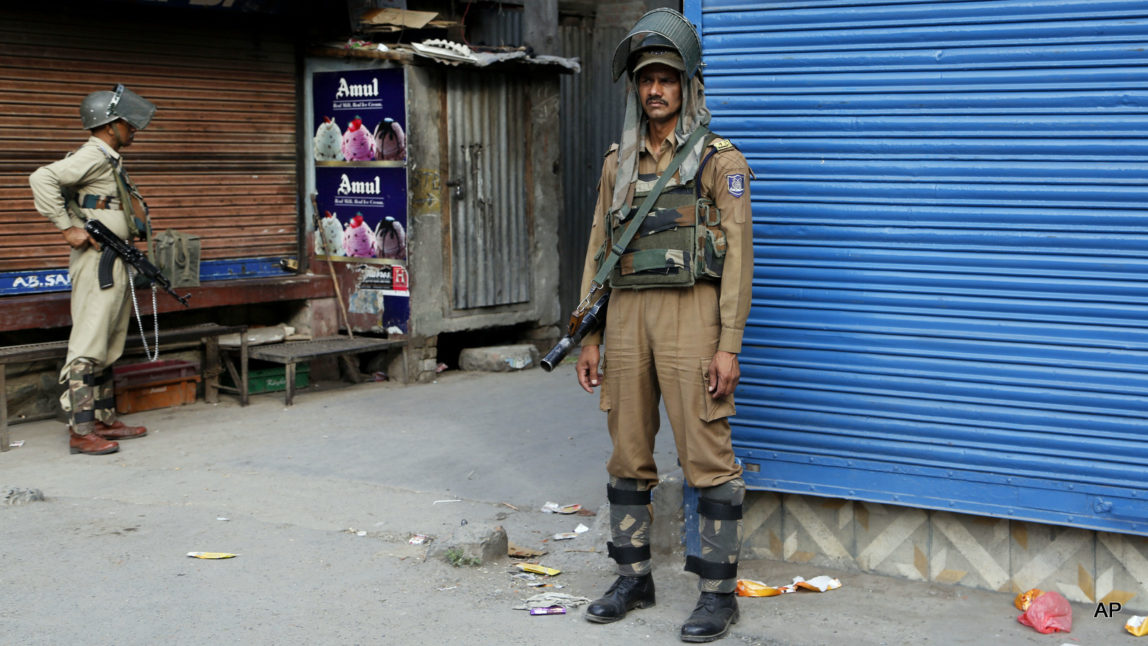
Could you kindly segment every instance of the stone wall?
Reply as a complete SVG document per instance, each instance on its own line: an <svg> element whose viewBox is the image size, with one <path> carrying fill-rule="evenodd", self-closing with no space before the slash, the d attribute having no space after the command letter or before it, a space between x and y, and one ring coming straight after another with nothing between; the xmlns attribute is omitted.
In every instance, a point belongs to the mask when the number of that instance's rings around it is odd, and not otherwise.
<svg viewBox="0 0 1148 646"><path fill-rule="evenodd" d="M768 559L810 564L810 576L815 576L819 566L1016 594L1032 588L1058 592L1070 601L1088 604L1118 602L1128 611L1148 612L1148 537L1096 531L1035 523L840 499L757 491L750 491L744 505L743 559ZM652 533L658 550L679 549L686 542L677 527L683 514L665 513L667 508L683 503L681 474L667 476L655 490L655 510L661 510Z"/></svg>

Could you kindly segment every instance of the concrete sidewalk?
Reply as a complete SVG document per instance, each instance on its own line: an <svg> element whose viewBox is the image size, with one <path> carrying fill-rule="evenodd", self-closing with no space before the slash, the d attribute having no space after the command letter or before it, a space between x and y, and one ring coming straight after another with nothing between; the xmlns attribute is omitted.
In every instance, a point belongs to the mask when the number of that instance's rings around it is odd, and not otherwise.
<svg viewBox="0 0 1148 646"><path fill-rule="evenodd" d="M68 455L64 427L54 420L16 425L11 434L25 445L0 455L0 496L13 487L42 489L47 501L0 508L0 644L618 644L671 644L696 599L695 577L682 572L681 550L655 554L658 605L606 627L583 621L581 607L565 616L533 616L512 608L541 589L528 587L508 559L462 568L426 556L427 545L410 545L410 536L423 533L441 546L460 533L482 533L501 525L512 543L548 552L539 561L563 571L546 590L595 599L613 579L605 553L605 462L611 449L596 398L579 390L569 363L548 374L536 369L515 373L444 373L433 385L327 384L297 394L294 407L284 408L281 393L254 396L248 408L229 399L137 414L128 419L153 429L148 438L124 442L118 454L97 457ZM1130 637L1122 628L1127 615L1093 617L1095 608L1074 604L1074 632L1043 636L1017 622L1011 595L777 562L744 562L740 576L779 585L827 573L842 579L838 591L741 600L742 619L722 644L1111 644ZM581 504L597 516L541 514L546 501ZM668 427L656 459L666 473L675 466ZM238 552L235 559L212 561L187 558L188 551ZM571 541L551 541L553 533L571 531L581 522L591 529ZM662 514L660 547L675 544Z"/></svg>

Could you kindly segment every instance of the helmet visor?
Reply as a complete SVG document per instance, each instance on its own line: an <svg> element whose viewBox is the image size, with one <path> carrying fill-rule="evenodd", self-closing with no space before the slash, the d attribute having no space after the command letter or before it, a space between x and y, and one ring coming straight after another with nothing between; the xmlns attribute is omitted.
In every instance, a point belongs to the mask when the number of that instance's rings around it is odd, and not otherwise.
<svg viewBox="0 0 1148 646"><path fill-rule="evenodd" d="M156 106L121 84L118 84L108 105L107 112L109 117L122 119L138 130L142 130L148 125L156 110Z"/></svg>
<svg viewBox="0 0 1148 646"><path fill-rule="evenodd" d="M617 81L627 70L628 65L632 62L631 55L647 46L650 40L659 40L677 50L684 64L684 72L687 78L693 77L701 63L701 42L695 27L680 13L671 9L659 8L646 13L631 29L618 45L615 51L612 63L613 78ZM659 37L651 39L651 35Z"/></svg>

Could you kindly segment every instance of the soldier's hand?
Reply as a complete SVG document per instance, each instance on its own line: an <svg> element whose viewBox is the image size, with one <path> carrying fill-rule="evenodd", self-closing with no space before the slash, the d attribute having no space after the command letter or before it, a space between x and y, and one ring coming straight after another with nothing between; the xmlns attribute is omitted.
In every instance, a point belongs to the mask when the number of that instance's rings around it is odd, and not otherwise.
<svg viewBox="0 0 1148 646"><path fill-rule="evenodd" d="M593 388L599 385L600 381L599 367L600 355L600 350L598 345L586 345L581 348L576 365L576 370L578 381L582 388L588 392L593 394Z"/></svg>
<svg viewBox="0 0 1148 646"><path fill-rule="evenodd" d="M717 350L708 368L708 389L713 399L719 399L732 394L740 379L740 368L736 354Z"/></svg>
<svg viewBox="0 0 1148 646"><path fill-rule="evenodd" d="M97 246L96 242L91 236L86 229L78 227L70 227L62 232L65 239L70 246L75 249L81 249L88 245Z"/></svg>

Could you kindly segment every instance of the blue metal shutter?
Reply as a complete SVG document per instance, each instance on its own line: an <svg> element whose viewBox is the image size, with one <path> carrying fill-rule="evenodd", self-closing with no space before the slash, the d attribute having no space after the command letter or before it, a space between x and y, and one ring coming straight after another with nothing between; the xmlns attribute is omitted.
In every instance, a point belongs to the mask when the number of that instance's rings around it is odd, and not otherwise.
<svg viewBox="0 0 1148 646"><path fill-rule="evenodd" d="M754 304L746 334L733 437L751 487L890 503L1148 535L1148 1L1012 0L957 2L882 0L774 2L686 0L685 13L702 28L708 99L714 130L734 140L754 168L755 265Z"/></svg>

